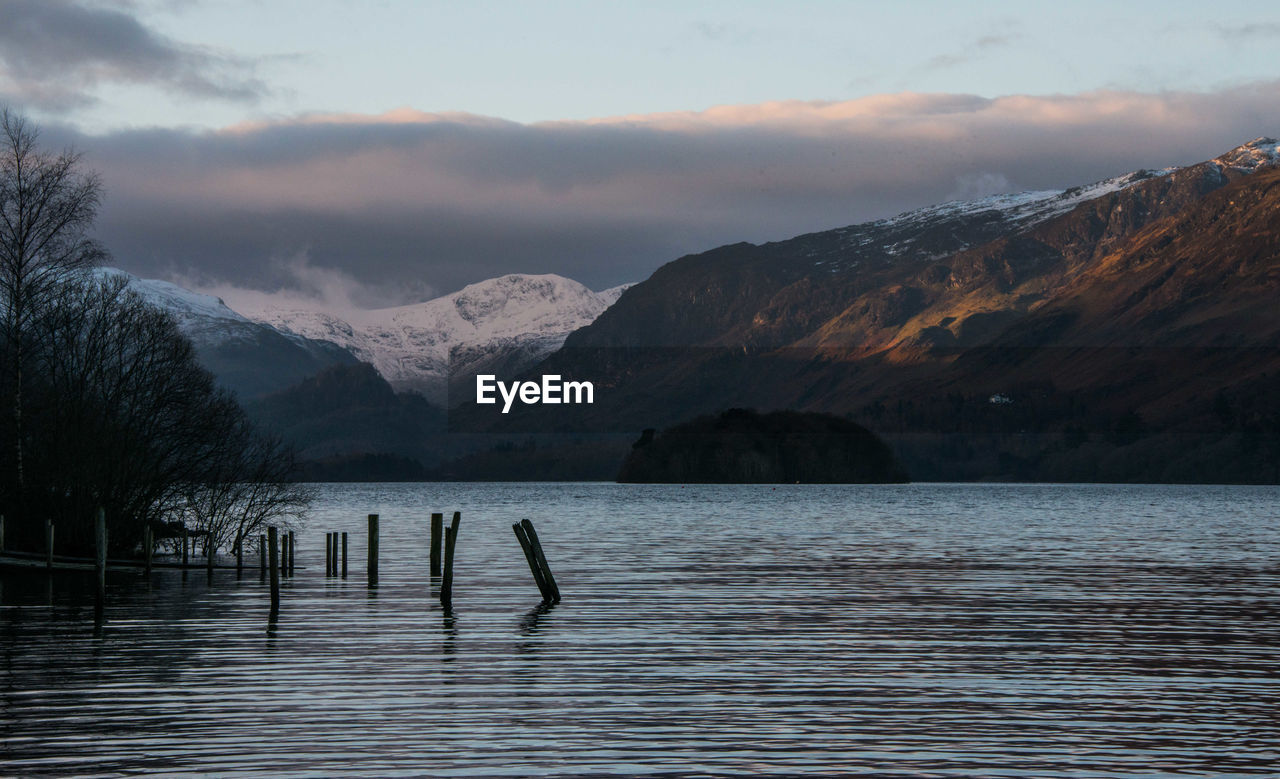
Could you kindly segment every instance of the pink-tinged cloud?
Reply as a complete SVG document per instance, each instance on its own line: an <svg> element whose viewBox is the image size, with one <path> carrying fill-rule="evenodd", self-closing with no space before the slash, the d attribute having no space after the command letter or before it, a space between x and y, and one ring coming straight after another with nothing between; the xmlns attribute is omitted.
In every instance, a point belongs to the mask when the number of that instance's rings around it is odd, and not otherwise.
<svg viewBox="0 0 1280 779"><path fill-rule="evenodd" d="M243 285L287 283L269 260L305 253L313 265L388 284L404 281L445 290L504 272L558 272L598 287L644 278L664 261L729 242L771 240L876 218L961 195L986 194L993 188L1032 189L1065 188L1139 168L1194 163L1260 135L1280 133L1280 80L1209 93L1094 92L1074 95L983 97L903 93L843 102L782 102L673 113L525 124L478 116L399 109L382 115L311 115L202 133L151 129L90 138L64 133L104 175L109 191L101 231L122 265L144 273L191 272Z"/></svg>

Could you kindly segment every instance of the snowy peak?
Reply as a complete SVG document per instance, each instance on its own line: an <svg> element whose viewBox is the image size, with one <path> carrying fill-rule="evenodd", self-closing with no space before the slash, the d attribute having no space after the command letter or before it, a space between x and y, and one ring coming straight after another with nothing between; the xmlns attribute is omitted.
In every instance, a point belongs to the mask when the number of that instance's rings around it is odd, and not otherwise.
<svg viewBox="0 0 1280 779"><path fill-rule="evenodd" d="M1280 142L1273 137L1260 137L1238 147L1213 160L1225 167L1230 167L1242 172L1251 173L1261 168L1280 165Z"/></svg>
<svg viewBox="0 0 1280 779"><path fill-rule="evenodd" d="M519 370L558 348L570 332L591 323L622 294L628 284L598 293L573 280L557 275L510 274L472 284L452 294L424 302L391 308L334 313L324 311L263 307L245 314L287 333L335 343L373 365L396 389L417 391L436 401L444 400L447 383L455 368L479 364L502 365L505 371Z"/></svg>
<svg viewBox="0 0 1280 779"><path fill-rule="evenodd" d="M93 273L103 278L124 278L131 289L140 295L148 302L173 314L181 325L210 320L222 320L246 323L250 321L226 306L222 299L214 296L189 290L169 282L152 279L141 279L120 269L103 267L94 269Z"/></svg>

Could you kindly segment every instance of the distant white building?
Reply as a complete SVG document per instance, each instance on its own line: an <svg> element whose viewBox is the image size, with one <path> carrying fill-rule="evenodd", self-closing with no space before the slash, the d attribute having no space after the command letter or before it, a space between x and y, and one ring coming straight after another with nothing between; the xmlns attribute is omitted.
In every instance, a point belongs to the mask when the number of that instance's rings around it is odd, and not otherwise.
<svg viewBox="0 0 1280 779"><path fill-rule="evenodd" d="M1006 395L997 393L989 396L989 403L995 405L1008 405L1013 403L1013 399Z"/></svg>

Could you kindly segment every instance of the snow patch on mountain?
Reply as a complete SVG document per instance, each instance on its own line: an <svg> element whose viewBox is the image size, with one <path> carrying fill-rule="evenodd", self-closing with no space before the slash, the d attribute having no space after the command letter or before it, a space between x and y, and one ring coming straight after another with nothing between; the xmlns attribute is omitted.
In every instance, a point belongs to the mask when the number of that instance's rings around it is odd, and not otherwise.
<svg viewBox="0 0 1280 779"><path fill-rule="evenodd" d="M459 369L491 360L497 355L519 355L516 364L523 368L560 347L571 332L592 322L621 295L629 284L595 293L578 282L554 274L538 275L512 274L466 286L457 292L425 302L391 308L334 313L298 307L280 308L265 303L243 314L284 332L337 344L371 365L397 389L417 391L436 401L444 399L449 375Z"/></svg>

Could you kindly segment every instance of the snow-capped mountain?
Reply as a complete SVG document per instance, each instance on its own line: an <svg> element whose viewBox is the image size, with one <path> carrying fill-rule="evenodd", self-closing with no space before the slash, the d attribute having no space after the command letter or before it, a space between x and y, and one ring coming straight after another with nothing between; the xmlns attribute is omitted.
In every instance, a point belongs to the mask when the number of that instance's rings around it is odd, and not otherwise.
<svg viewBox="0 0 1280 779"><path fill-rule="evenodd" d="M334 364L349 364L357 361L349 352L335 344L281 331L236 313L217 297L189 290L170 282L139 278L115 268L99 268L94 272L102 276L118 276L126 278L130 287L150 303L168 311L175 317L182 332L193 341L200 362L218 377L219 381L245 398L271 393L284 389Z"/></svg>
<svg viewBox="0 0 1280 779"><path fill-rule="evenodd" d="M372 365L398 390L414 390L437 402L445 402L449 377L469 374L486 369L509 374L523 369L560 347L569 333L592 322L622 294L628 284L597 293L570 279L551 274L541 275L512 274L473 284L443 297L411 305L338 314L315 309L283 308L267 304L242 312L249 318L288 334L333 343Z"/></svg>

